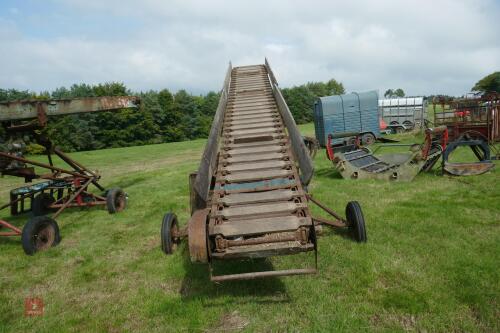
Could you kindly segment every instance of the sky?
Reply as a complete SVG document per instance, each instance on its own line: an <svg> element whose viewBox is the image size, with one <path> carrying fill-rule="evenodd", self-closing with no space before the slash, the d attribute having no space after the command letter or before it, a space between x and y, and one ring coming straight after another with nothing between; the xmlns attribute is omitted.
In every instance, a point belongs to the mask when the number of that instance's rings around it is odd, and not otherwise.
<svg viewBox="0 0 500 333"><path fill-rule="evenodd" d="M449 94L460 95L467 93L480 78L500 69L500 0L428 0L413 1L397 0L323 1L265 0L214 1L162 0L0 0L0 89L14 88L39 92L79 83L122 82L134 92L166 88L172 91L184 89L196 95L221 89L226 69L230 61L233 66L263 63L266 56L282 88L314 81L326 81L333 78L342 83L347 91L377 90L382 94L387 88L401 88L409 95Z"/></svg>

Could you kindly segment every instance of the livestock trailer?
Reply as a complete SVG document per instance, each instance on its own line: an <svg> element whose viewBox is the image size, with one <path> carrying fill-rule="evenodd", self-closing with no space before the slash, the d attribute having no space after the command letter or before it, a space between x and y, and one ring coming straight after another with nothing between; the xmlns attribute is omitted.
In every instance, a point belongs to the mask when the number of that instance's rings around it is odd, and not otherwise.
<svg viewBox="0 0 500 333"><path fill-rule="evenodd" d="M355 92L347 94L322 97L317 100L314 106L314 113L315 135L321 146L325 147L328 141L328 134L352 132L353 133L359 133L364 144L372 144L380 135L380 130L378 110L378 91L369 91L360 93ZM331 143L336 144L341 144L344 139L338 138Z"/></svg>
<svg viewBox="0 0 500 333"><path fill-rule="evenodd" d="M427 117L427 101L422 97L406 97L404 98L400 98L380 99L378 102L379 108L379 112L384 122L390 126L393 130L404 129L424 128L424 122Z"/></svg>

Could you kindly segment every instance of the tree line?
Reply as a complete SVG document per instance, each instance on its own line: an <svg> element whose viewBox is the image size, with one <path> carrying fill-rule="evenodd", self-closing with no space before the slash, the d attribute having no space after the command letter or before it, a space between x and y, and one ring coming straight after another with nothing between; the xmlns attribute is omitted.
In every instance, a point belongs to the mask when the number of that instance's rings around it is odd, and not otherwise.
<svg viewBox="0 0 500 333"><path fill-rule="evenodd" d="M125 110L114 112L91 113L56 117L51 117L44 131L58 147L68 152L141 145L207 138L219 99L219 93L213 91L203 95L193 95L184 90L173 93L166 89L134 93L123 84L114 82L94 85L82 84L75 84L68 88L62 87L50 92L35 93L13 89L0 89L0 102L24 99L57 99L87 97L136 95L141 98L141 110ZM282 89L283 95L297 123L301 124L313 121L313 108L316 98L324 96L345 93L343 85L332 78L326 82L311 82L298 86ZM0 125L0 142L8 139L4 127ZM36 146L31 142L29 152L39 152ZM25 141L30 141L29 136Z"/></svg>

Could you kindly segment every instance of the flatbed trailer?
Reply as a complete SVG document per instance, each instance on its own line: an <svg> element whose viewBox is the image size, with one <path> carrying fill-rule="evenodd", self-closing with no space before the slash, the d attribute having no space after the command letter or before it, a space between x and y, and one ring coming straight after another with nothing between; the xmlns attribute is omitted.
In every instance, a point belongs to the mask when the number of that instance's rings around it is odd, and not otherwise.
<svg viewBox="0 0 500 333"><path fill-rule="evenodd" d="M351 228L359 241L366 241L364 219L359 205L356 201L348 204L346 220L320 203L307 193L307 186L311 180L314 168L307 148L280 91L273 73L267 61L260 65L229 68L208 141L197 173L191 175L190 182L192 215L186 228L179 229L177 218L174 213L166 213L162 225L162 247L166 254L172 253L175 243L187 235L191 262L209 263L211 280L218 282L230 280L289 275L312 274L317 273L317 263L314 267L282 270L221 275L215 275L211 263L234 259L250 259L309 252L317 256L317 236L316 227L320 224L328 224L335 227ZM309 208L310 201L316 203L336 219L332 221L313 217Z"/></svg>

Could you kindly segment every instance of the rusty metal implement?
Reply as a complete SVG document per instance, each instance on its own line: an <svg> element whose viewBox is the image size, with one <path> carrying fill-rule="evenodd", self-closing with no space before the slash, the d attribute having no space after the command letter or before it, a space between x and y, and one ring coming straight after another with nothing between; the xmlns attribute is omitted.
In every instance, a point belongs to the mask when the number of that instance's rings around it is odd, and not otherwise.
<svg viewBox="0 0 500 333"><path fill-rule="evenodd" d="M317 267L271 271L218 275L214 275L211 264L219 260L258 258L307 252L313 252L317 257L316 226L321 224L358 229L361 223L360 241L366 240L363 217L359 205L349 210L352 224L347 222L334 213L335 221L314 219L309 208L310 197L305 190L312 177L314 170L309 151L281 94L274 76L266 59L266 64L233 68L229 66L221 96L208 141L197 173L190 176L191 206L192 216L186 228L180 231L176 230L177 218L172 212L165 215L162 226L162 247L166 253L172 253L172 247L183 235L188 237L191 262L210 263L211 280L218 282L230 280L317 273Z"/></svg>
<svg viewBox="0 0 500 333"><path fill-rule="evenodd" d="M425 139L423 144L386 144L380 145L376 148L389 147L410 147L407 153L396 153L379 155L375 155L377 148L373 151L366 147L361 147L358 143L354 144L352 149L335 153L330 142L333 135L328 136L327 155L332 162L334 166L345 179L379 179L395 181L412 181L420 171L429 171L438 161L447 145L448 139L448 129L444 126L426 129L425 134ZM359 138L355 141L359 142Z"/></svg>
<svg viewBox="0 0 500 333"><path fill-rule="evenodd" d="M0 231L0 236L20 236L25 253L31 255L40 250L44 250L56 245L59 241L59 229L55 219L67 208L75 207L84 208L99 206L106 206L109 213L121 212L126 206L126 194L119 188L106 190L99 183L101 177L98 172L92 171L71 158L60 149L40 130L46 127L49 117L76 114L138 108L140 102L139 98L134 96L108 96L83 98L47 100L25 100L0 103L0 122L10 122L6 128L11 137L10 142L0 146L0 176L5 175L24 178L26 182L38 181L36 183L10 190L10 202L0 206L0 210L9 207L12 216L30 212L33 216L21 230L4 220L0 220L0 226L10 231ZM38 144L44 147L47 158L47 164L24 156L24 141L13 141L11 138L25 134L32 136ZM104 193L99 195L90 190L91 185ZM57 156L63 163L55 164L53 158ZM53 211L52 217L46 216Z"/></svg>

